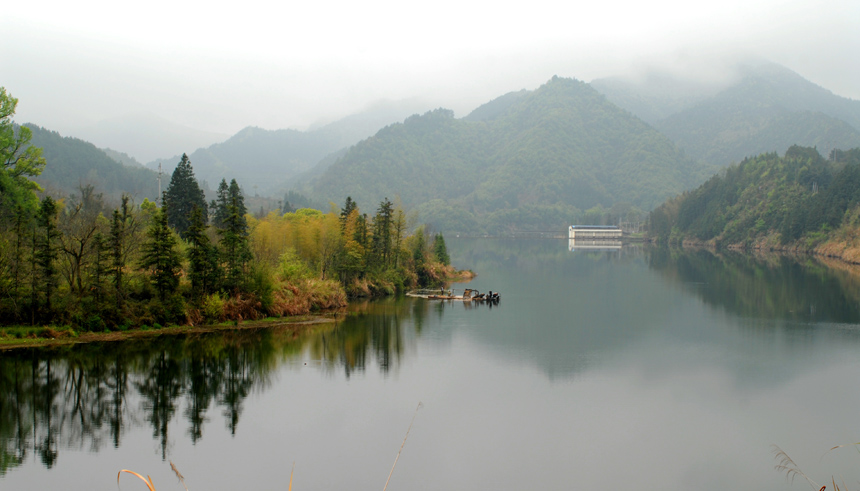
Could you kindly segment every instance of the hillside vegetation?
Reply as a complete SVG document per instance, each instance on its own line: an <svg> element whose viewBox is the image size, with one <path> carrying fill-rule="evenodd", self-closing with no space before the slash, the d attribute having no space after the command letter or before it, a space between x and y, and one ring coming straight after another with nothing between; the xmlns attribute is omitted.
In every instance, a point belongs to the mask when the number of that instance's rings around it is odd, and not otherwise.
<svg viewBox="0 0 860 491"><path fill-rule="evenodd" d="M497 233L545 228L557 229L594 207L608 208L622 202L646 210L700 181L712 171L683 158L670 141L643 121L612 104L586 83L570 79L554 78L534 91L513 93L486 104L464 119L455 119L452 111L439 109L386 128L352 148L314 180L308 193L339 203L348 194L360 202L377 202L396 192L407 206L416 207L426 221L445 231L469 233Z"/></svg>
<svg viewBox="0 0 860 491"><path fill-rule="evenodd" d="M651 213L650 220L651 234L659 240L672 242L691 241L740 247L758 247L812 250L828 242L842 240L854 234L860 225L860 148L833 152L830 160L825 160L814 148L791 146L781 158L775 153L768 153L744 160L712 178L698 188L666 202Z"/></svg>
<svg viewBox="0 0 860 491"><path fill-rule="evenodd" d="M139 203L145 198L153 200L158 196L158 186L156 173L142 167L126 166L111 158L102 150L90 143L76 138L62 136L56 132L33 125L26 125L32 132L31 145L42 149L42 155L47 162L42 174L34 178L50 194L67 196L75 194L88 185L92 186L99 192L111 198L119 198L123 193L131 196Z"/></svg>

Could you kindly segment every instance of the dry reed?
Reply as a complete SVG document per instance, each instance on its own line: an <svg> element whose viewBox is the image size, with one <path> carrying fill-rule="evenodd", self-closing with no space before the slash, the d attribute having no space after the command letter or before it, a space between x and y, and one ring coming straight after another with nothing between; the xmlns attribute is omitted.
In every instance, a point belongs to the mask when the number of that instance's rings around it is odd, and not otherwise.
<svg viewBox="0 0 860 491"><path fill-rule="evenodd" d="M117 478L117 484L119 488L119 479L123 472L131 474L137 477L143 481L146 485L150 491L156 491L153 484L150 475L145 478L141 475L133 471L123 469L123 470L119 471Z"/></svg>
<svg viewBox="0 0 860 491"><path fill-rule="evenodd" d="M788 455L786 452L776 445L771 445L775 456L774 458L779 462L774 467L778 472L786 474L786 480L793 483L795 477L799 476L803 477L815 490L819 488L818 484L811 480ZM821 489L823 489L827 486L822 486Z"/></svg>
<svg viewBox="0 0 860 491"><path fill-rule="evenodd" d="M171 468L179 480L185 488L186 491L188 491L188 489L186 484L184 480L184 476L180 473L172 461L170 461L170 464Z"/></svg>
<svg viewBox="0 0 860 491"><path fill-rule="evenodd" d="M386 490L400 455L404 447L416 417L419 409L422 407L422 403L420 401L417 406L411 422L407 430L406 434L399 450L397 454L393 465L385 484L383 491Z"/></svg>

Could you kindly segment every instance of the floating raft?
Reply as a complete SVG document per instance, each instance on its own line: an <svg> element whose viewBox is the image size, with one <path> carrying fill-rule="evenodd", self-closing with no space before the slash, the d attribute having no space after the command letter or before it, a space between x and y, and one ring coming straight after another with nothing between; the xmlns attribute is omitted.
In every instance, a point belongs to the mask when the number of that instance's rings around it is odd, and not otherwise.
<svg viewBox="0 0 860 491"><path fill-rule="evenodd" d="M435 300L473 301L485 301L498 302L500 298L499 294L495 292L490 295L481 293L477 290L471 289L467 289L461 294L456 294L451 290L437 289L420 289L407 292L405 296Z"/></svg>

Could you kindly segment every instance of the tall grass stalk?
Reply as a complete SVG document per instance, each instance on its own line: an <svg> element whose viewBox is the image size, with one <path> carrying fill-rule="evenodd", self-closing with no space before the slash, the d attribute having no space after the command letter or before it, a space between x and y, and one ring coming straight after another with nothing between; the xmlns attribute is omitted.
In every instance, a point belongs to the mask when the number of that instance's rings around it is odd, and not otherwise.
<svg viewBox="0 0 860 491"><path fill-rule="evenodd" d="M394 463L384 486L383 491L386 490L389 483L395 467L401 453L408 437L417 415L418 411L422 406L422 404L420 401L417 406L411 422L407 430L406 434L399 450L396 456Z"/></svg>
<svg viewBox="0 0 860 491"><path fill-rule="evenodd" d="M131 474L135 476L144 481L144 482L150 491L156 491L153 484L150 475L145 478L141 475L133 471L122 469L124 470L118 471L117 482L119 488L119 479L123 472Z"/></svg>
<svg viewBox="0 0 860 491"><path fill-rule="evenodd" d="M826 485L820 486L816 483L800 469L798 465L788 456L786 452L776 445L772 445L775 458L779 463L773 467L779 472L786 474L786 479L793 482L794 478L798 476L802 477L809 483L813 490L826 491ZM831 477L831 483L835 491L847 491L848 488L843 479L841 488L835 481L835 477ZM825 455L831 451L840 448L851 446L857 447L860 443L853 443L851 444L837 445L828 450Z"/></svg>
<svg viewBox="0 0 860 491"><path fill-rule="evenodd" d="M180 473L172 461L170 461L170 464L171 468L179 480L185 488L186 491L188 491L188 489L186 484L184 480L184 476Z"/></svg>

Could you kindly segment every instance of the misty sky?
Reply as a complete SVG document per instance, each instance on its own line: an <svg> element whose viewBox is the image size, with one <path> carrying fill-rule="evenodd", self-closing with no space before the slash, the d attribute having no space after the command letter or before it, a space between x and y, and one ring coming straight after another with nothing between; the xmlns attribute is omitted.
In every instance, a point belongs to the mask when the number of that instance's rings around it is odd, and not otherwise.
<svg viewBox="0 0 860 491"><path fill-rule="evenodd" d="M186 126L230 135L249 124L266 128L304 128L313 123L338 119L381 99L422 98L431 106L445 106L462 116L480 104L511 90L535 88L556 74L586 80L633 72L650 65L704 77L726 77L725 66L740 58L757 57L777 62L842 96L860 99L860 3L856 0L722 0L718 2L604 0L591 2L448 0L424 3L382 0L354 1L275 2L252 0L232 3L172 1L129 2L82 0L5 3L0 20L0 84L20 100L16 122L31 122L67 133L80 126L125 114L148 112Z"/></svg>

